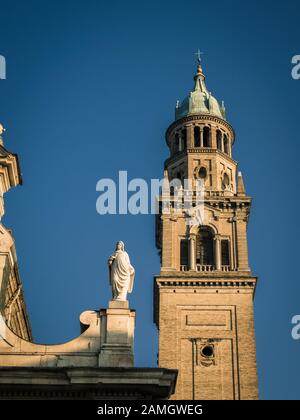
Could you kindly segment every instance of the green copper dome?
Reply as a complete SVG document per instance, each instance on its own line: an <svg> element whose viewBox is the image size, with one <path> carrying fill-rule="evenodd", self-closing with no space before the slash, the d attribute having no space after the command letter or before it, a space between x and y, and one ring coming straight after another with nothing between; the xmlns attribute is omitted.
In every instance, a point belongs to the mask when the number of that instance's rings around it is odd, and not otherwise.
<svg viewBox="0 0 300 420"><path fill-rule="evenodd" d="M226 120L225 114L225 110L224 103L220 105L218 101L207 90L205 83L205 77L202 71L202 68L199 62L197 69L197 73L194 78L195 83L194 90L190 92L189 96L184 99L181 104L178 100L176 104L175 115L176 120L190 115L197 114L207 114L216 116Z"/></svg>

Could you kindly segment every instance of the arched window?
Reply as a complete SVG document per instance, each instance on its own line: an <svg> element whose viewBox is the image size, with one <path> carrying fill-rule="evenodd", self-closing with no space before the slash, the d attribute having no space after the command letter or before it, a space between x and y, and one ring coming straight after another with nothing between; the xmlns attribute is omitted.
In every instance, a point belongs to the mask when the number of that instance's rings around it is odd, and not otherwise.
<svg viewBox="0 0 300 420"><path fill-rule="evenodd" d="M229 145L228 138L225 134L224 137L224 152L227 154L229 154Z"/></svg>
<svg viewBox="0 0 300 420"><path fill-rule="evenodd" d="M177 132L175 135L173 148L173 152L174 154L178 152L179 148L179 135Z"/></svg>
<svg viewBox="0 0 300 420"><path fill-rule="evenodd" d="M209 266L212 270L214 266L214 239L213 241L214 236L213 231L208 227L203 226L199 230L197 237L196 248L196 264L200 266Z"/></svg>
<svg viewBox="0 0 300 420"><path fill-rule="evenodd" d="M194 146L196 147L200 147L200 127L196 126L195 128L194 126Z"/></svg>
<svg viewBox="0 0 300 420"><path fill-rule="evenodd" d="M211 147L210 138L210 128L208 127L204 127L203 132L203 147Z"/></svg>
<svg viewBox="0 0 300 420"><path fill-rule="evenodd" d="M217 149L222 150L222 134L220 130L217 130L216 134L217 142Z"/></svg>
<svg viewBox="0 0 300 420"><path fill-rule="evenodd" d="M180 150L185 150L187 145L187 131L185 127L182 131L182 149Z"/></svg>

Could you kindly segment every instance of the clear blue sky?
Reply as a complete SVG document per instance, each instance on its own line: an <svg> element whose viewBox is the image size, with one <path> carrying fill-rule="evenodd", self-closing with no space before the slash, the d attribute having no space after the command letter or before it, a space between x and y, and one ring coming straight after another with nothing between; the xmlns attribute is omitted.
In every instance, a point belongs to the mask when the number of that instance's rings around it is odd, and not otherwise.
<svg viewBox="0 0 300 420"><path fill-rule="evenodd" d="M195 68L194 52L201 47L208 88L219 99L225 99L228 119L235 129L237 137L233 152L243 173L247 192L254 197L249 232L249 248L252 271L260 277L255 302L255 314L260 397L269 399L300 398L300 342L291 339L291 316L300 313L299 241L299 222L296 210L299 205L299 106L300 82L291 78L291 56L300 53L299 15L300 3L296 1L150 1L1 1L0 52L7 59L7 81L0 80L0 120L6 127L5 146L19 155L25 185L6 195L6 213L3 223L14 230L21 273L35 341L53 343L69 340L79 333L78 315L84 310L105 307L110 297L106 261L118 239L124 240L137 274L131 306L137 310L136 341L136 365L141 366L156 366L157 334L152 318L152 276L159 273L159 260L154 243L154 216L99 216L95 209L97 180L104 177L116 178L119 170L128 170L129 177L157 178L162 176L163 163L168 154L164 138L165 129L173 121L175 101L189 93Z"/></svg>

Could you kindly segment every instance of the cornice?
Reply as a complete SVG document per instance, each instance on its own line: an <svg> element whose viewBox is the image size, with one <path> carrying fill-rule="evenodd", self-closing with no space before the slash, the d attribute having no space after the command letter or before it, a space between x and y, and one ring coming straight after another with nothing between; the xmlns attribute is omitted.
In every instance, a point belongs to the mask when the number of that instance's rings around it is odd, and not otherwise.
<svg viewBox="0 0 300 420"><path fill-rule="evenodd" d="M155 277L156 282L159 287L168 287L172 288L177 287L183 288L182 287L192 288L196 287L209 288L214 288L241 289L239 288L255 289L257 278L255 277L247 277L249 278L238 277L235 271L235 279L225 278L225 276L218 278L217 279L214 271L214 278L209 278L209 276L204 276L200 278L182 278L178 279L174 276L159 276Z"/></svg>

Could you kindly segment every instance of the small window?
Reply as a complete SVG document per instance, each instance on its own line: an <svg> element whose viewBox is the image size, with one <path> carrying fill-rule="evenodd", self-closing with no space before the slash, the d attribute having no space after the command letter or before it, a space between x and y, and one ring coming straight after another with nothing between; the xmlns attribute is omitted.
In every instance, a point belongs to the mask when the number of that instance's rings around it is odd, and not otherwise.
<svg viewBox="0 0 300 420"><path fill-rule="evenodd" d="M222 134L220 130L217 130L216 134L217 140L217 149L222 150Z"/></svg>
<svg viewBox="0 0 300 420"><path fill-rule="evenodd" d="M210 142L210 131L209 127L204 127L203 132L203 146L206 147L211 147Z"/></svg>
<svg viewBox="0 0 300 420"><path fill-rule="evenodd" d="M187 131L185 127L182 131L182 150L185 150L187 145Z"/></svg>
<svg viewBox="0 0 300 420"><path fill-rule="evenodd" d="M177 132L175 135L173 150L173 153L177 153L179 149L179 136Z"/></svg>
<svg viewBox="0 0 300 420"><path fill-rule="evenodd" d="M200 129L197 125L195 128L194 126L194 146L196 147L200 147Z"/></svg>
<svg viewBox="0 0 300 420"><path fill-rule="evenodd" d="M221 264L224 266L228 266L230 265L229 248L229 241L227 240L221 240Z"/></svg>
<svg viewBox="0 0 300 420"><path fill-rule="evenodd" d="M224 152L227 154L229 154L229 149L228 138L225 134L224 137Z"/></svg>
<svg viewBox="0 0 300 420"><path fill-rule="evenodd" d="M180 242L180 264L183 266L187 266L188 264L188 240L186 239L182 239Z"/></svg>

